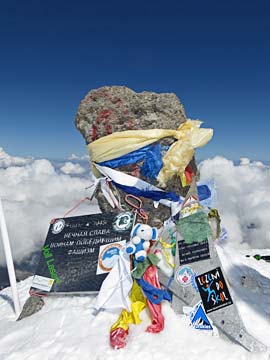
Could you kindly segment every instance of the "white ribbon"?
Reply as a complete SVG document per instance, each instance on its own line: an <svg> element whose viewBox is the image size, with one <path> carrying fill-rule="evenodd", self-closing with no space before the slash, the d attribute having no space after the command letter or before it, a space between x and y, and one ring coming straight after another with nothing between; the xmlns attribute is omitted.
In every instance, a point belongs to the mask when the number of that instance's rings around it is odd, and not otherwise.
<svg viewBox="0 0 270 360"><path fill-rule="evenodd" d="M102 178L95 179L93 186L94 188L92 192L92 196L93 196L99 183L101 185L101 189L105 197L109 203L114 209L115 206L114 201L120 206L119 202L117 200L110 189L108 188L107 183L108 179L113 181L121 185L127 186L132 186L144 191L156 191L165 192L161 189L153 185L152 185L145 181L119 171L112 169L108 167L97 165L99 164L94 164L94 165L100 173L105 176ZM171 212L172 216L176 215L180 211L183 198L181 198L181 201L177 202L171 201L166 199L162 199L158 201L154 201L154 207L157 208L160 203L166 206L171 208Z"/></svg>
<svg viewBox="0 0 270 360"><path fill-rule="evenodd" d="M91 190L91 193L90 198L93 198L97 189L98 185L100 185L101 190L104 196L112 208L119 207L117 208L121 208L121 205L109 187L107 183L108 178L107 177L103 177L101 178L96 178L94 179L94 183L90 186Z"/></svg>

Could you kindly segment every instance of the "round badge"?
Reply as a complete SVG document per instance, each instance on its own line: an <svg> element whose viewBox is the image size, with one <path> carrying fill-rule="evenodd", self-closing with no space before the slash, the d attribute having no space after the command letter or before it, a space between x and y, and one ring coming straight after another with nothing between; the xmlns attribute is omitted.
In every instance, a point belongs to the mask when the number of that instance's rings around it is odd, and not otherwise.
<svg viewBox="0 0 270 360"><path fill-rule="evenodd" d="M114 243L107 246L103 249L99 256L98 263L99 263L99 267L104 271L110 271L113 267L119 255L120 249L122 248L121 244Z"/></svg>
<svg viewBox="0 0 270 360"><path fill-rule="evenodd" d="M133 213L131 212L124 212L126 213L122 213L116 216L113 222L113 229L118 232L125 231L131 228L133 223Z"/></svg>
<svg viewBox="0 0 270 360"><path fill-rule="evenodd" d="M192 281L194 274L193 270L190 267L186 266L182 266L184 267L179 267L176 271L176 281L182 286L187 287L185 286L190 286L192 283Z"/></svg>
<svg viewBox="0 0 270 360"><path fill-rule="evenodd" d="M64 219L58 219L60 220L56 220L53 225L52 229L52 233L54 234L58 234L59 233L63 230L65 226L65 222Z"/></svg>

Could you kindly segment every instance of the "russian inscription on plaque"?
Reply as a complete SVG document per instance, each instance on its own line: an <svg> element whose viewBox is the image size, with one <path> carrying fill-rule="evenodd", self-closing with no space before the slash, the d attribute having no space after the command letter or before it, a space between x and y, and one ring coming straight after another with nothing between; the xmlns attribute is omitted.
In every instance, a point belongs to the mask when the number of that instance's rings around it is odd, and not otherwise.
<svg viewBox="0 0 270 360"><path fill-rule="evenodd" d="M117 213L112 213L88 215L65 218L56 220L50 225L46 240L43 247L40 259L32 285L31 290L35 292L59 293L98 292L104 279L112 268L119 254L120 249L129 240L134 218L133 212Z"/></svg>

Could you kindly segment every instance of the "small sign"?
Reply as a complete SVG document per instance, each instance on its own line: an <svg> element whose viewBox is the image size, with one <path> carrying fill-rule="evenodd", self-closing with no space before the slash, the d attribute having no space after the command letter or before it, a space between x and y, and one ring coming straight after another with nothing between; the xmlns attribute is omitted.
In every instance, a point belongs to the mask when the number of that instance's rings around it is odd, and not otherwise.
<svg viewBox="0 0 270 360"><path fill-rule="evenodd" d="M206 313L210 313L210 312L218 310L222 308L233 304L230 294L223 275L220 266L214 269L195 277L198 288L203 304Z"/></svg>
<svg viewBox="0 0 270 360"><path fill-rule="evenodd" d="M49 292L51 289L53 285L54 281L54 279L41 276L35 275L32 282L32 287L34 287L38 289L43 290L47 292Z"/></svg>
<svg viewBox="0 0 270 360"><path fill-rule="evenodd" d="M180 265L183 265L199 261L205 260L210 258L210 256L208 240L206 239L205 241L198 243L195 242L190 244L185 242L184 240L178 242L179 254Z"/></svg>
<svg viewBox="0 0 270 360"><path fill-rule="evenodd" d="M184 287L192 285L192 280L194 276L194 272L193 271L190 267L186 266L183 266L176 269L175 274L175 278L178 284L179 284Z"/></svg>
<svg viewBox="0 0 270 360"><path fill-rule="evenodd" d="M114 221L113 222L113 229L118 232L125 232L125 231L130 229L133 222L133 213L127 212L125 213L121 213L115 217Z"/></svg>
<svg viewBox="0 0 270 360"><path fill-rule="evenodd" d="M191 312L190 317L191 323L196 330L213 330L212 324L205 313L204 308L203 310L202 302L200 302L200 303L196 305L193 311Z"/></svg>
<svg viewBox="0 0 270 360"><path fill-rule="evenodd" d="M32 286L34 292L35 289L53 293L69 293L92 292L98 292L104 279L112 268L119 254L119 250L126 242L130 240L130 233L132 229L134 216L132 212L117 213L119 214L111 213L95 214L58 219L50 226L40 259L36 272L35 280ZM50 288L43 279L53 279L53 283Z"/></svg>

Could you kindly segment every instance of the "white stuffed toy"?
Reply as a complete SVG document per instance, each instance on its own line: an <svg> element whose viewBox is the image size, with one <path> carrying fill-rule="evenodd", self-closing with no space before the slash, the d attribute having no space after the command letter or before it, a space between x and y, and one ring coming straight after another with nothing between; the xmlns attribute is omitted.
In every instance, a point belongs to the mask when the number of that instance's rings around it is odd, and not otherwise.
<svg viewBox="0 0 270 360"><path fill-rule="evenodd" d="M135 260L138 262L143 262L147 256L147 252L150 247L150 240L155 241L156 241L158 237L158 233L156 228L153 228L146 224L138 224L132 229L131 236L131 240L127 245L125 249L126 251L129 255L134 254L135 256Z"/></svg>

